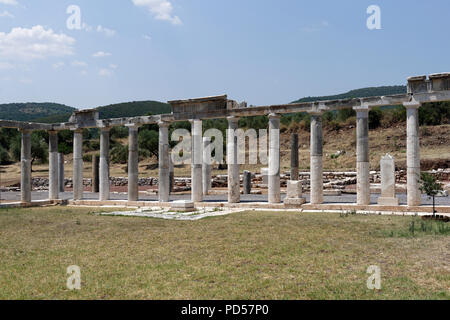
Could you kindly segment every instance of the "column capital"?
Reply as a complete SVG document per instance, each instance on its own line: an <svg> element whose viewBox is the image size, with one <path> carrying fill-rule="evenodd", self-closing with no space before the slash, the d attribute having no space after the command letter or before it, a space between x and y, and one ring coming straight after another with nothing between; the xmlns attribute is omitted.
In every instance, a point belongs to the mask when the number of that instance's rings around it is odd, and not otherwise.
<svg viewBox="0 0 450 320"><path fill-rule="evenodd" d="M324 113L323 111L317 110L310 110L306 112L308 113L308 114L312 116L318 117L322 117Z"/></svg>
<svg viewBox="0 0 450 320"><path fill-rule="evenodd" d="M143 125L139 124L131 123L129 124L125 124L125 128L126 127L130 130L137 130Z"/></svg>
<svg viewBox="0 0 450 320"><path fill-rule="evenodd" d="M280 119L281 117L281 115L276 113L271 113L268 115L269 119Z"/></svg>
<svg viewBox="0 0 450 320"><path fill-rule="evenodd" d="M32 133L33 131L34 130L20 128L19 129L18 128L19 132L24 133Z"/></svg>
<svg viewBox="0 0 450 320"><path fill-rule="evenodd" d="M227 121L230 123L231 121L232 123L237 122L241 119L240 118L236 116L231 116L227 117Z"/></svg>
<svg viewBox="0 0 450 320"><path fill-rule="evenodd" d="M102 131L106 131L109 132L111 129L111 127L107 126L103 126L98 128Z"/></svg>
<svg viewBox="0 0 450 320"><path fill-rule="evenodd" d="M82 128L71 128L70 130L76 133L82 133L84 129Z"/></svg>
<svg viewBox="0 0 450 320"><path fill-rule="evenodd" d="M58 133L58 131L54 130L48 130L49 135L57 135Z"/></svg>
<svg viewBox="0 0 450 320"><path fill-rule="evenodd" d="M159 120L157 123L159 127L169 127L171 123L171 122L163 120Z"/></svg>
<svg viewBox="0 0 450 320"><path fill-rule="evenodd" d="M408 109L416 109L420 108L422 104L421 103L414 100L410 102L407 102L403 103L403 106Z"/></svg>
<svg viewBox="0 0 450 320"><path fill-rule="evenodd" d="M362 105L354 107L353 108L354 111L362 113L367 113L371 110L370 109L369 105L362 104Z"/></svg>

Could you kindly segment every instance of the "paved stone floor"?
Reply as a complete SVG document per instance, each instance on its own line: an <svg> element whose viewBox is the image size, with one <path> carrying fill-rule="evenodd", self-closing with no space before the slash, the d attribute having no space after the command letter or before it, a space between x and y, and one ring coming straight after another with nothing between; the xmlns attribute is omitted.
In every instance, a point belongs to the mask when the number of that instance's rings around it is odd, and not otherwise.
<svg viewBox="0 0 450 320"><path fill-rule="evenodd" d="M349 204L356 203L356 195L352 194L344 194L341 196L324 196L324 204L343 203L347 203ZM241 195L241 203L256 202L267 202L267 195ZM0 200L9 202L14 201L20 201L20 192L2 192L0 195ZM213 195L205 197L204 202L227 202L227 195ZM44 200L48 199L48 192L32 191L32 200ZM436 205L450 206L450 197L436 197ZM127 200L127 193L111 193L111 200ZM157 195L149 195L144 193L140 193L139 200L157 201ZM99 195L95 193L85 192L84 195L84 200L97 200ZM171 195L170 200L190 200L190 195ZM400 200L400 205L406 205L407 201L406 194L398 194L397 196ZM64 192L60 197L64 200L72 199L73 197L72 192ZM423 194L422 199L424 205L431 205L433 201ZM371 194L371 204L377 204L378 194ZM309 196L308 194L304 195L309 203ZM282 200L286 196L282 193Z"/></svg>

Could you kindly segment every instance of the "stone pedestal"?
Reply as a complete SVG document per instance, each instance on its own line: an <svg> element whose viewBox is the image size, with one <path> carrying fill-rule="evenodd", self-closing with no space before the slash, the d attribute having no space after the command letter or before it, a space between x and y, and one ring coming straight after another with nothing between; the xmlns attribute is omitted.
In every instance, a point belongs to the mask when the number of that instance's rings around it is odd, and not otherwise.
<svg viewBox="0 0 450 320"><path fill-rule="evenodd" d="M82 153L83 135L82 130L75 130L74 135L73 145L74 143L73 152L73 196L74 200L83 200L83 188L84 190L83 181L83 162Z"/></svg>
<svg viewBox="0 0 450 320"><path fill-rule="evenodd" d="M203 140L203 165L202 169L203 187L203 194L204 196L208 195L210 190L212 186L211 175L211 152L210 148L211 138L209 137L204 137Z"/></svg>
<svg viewBox="0 0 450 320"><path fill-rule="evenodd" d="M269 161L268 184L268 197L269 203L281 203L280 182L280 116L277 114L269 114Z"/></svg>
<svg viewBox="0 0 450 320"><path fill-rule="evenodd" d="M21 133L22 134L21 141L21 202L26 204L31 203L32 199L31 195L32 185L32 178L31 155L31 131L26 130L22 130Z"/></svg>
<svg viewBox="0 0 450 320"><path fill-rule="evenodd" d="M252 173L249 171L244 171L243 178L243 194L247 195L251 194L252 182Z"/></svg>
<svg viewBox="0 0 450 320"><path fill-rule="evenodd" d="M58 133L55 131L49 131L49 200L57 200L59 197L59 189L58 168Z"/></svg>
<svg viewBox="0 0 450 320"><path fill-rule="evenodd" d="M159 124L159 173L158 192L159 202L168 202L170 195L170 166L169 143L169 135L168 131L169 123L161 121Z"/></svg>
<svg viewBox="0 0 450 320"><path fill-rule="evenodd" d="M177 200L179 201L175 201L171 202L170 211L179 212L191 212L195 211L195 206L194 202L187 200Z"/></svg>
<svg viewBox="0 0 450 320"><path fill-rule="evenodd" d="M298 151L299 145L299 141L298 134L292 134L291 137L291 165L290 180L295 181L297 181L299 177L299 155Z"/></svg>
<svg viewBox="0 0 450 320"><path fill-rule="evenodd" d="M306 199L302 198L303 187L301 181L288 181L287 184L287 194L285 200L284 198L284 203L285 205L294 206L302 205L302 204L306 203Z"/></svg>
<svg viewBox="0 0 450 320"><path fill-rule="evenodd" d="M355 109L357 113L357 205L370 205L370 174L369 151L369 128L368 115L369 111L368 107L362 106Z"/></svg>
<svg viewBox="0 0 450 320"><path fill-rule="evenodd" d="M192 190L191 199L194 202L202 202L203 200L202 170L203 162L203 154L202 147L203 143L202 136L202 120L191 120L192 133L192 150L191 177L192 181L191 186Z"/></svg>
<svg viewBox="0 0 450 320"><path fill-rule="evenodd" d="M100 146L99 181L99 201L106 201L110 199L110 158L109 160L110 154L110 128L101 128L100 135Z"/></svg>
<svg viewBox="0 0 450 320"><path fill-rule="evenodd" d="M311 113L311 157L310 164L311 172L310 176L311 182L311 193L310 200L311 204L323 204L323 142L322 119L322 113Z"/></svg>
<svg viewBox="0 0 450 320"><path fill-rule="evenodd" d="M138 201L139 195L139 187L138 183L139 175L139 168L138 145L138 126L134 125L128 127L129 131L129 142L128 149L129 147L128 168L128 201Z"/></svg>
<svg viewBox="0 0 450 320"><path fill-rule="evenodd" d="M420 153L419 130L419 117L418 110L421 104L414 102L410 103L405 103L404 105L407 111L407 194L408 206L420 206L422 202L420 187L420 176L421 172L420 165Z"/></svg>
<svg viewBox="0 0 450 320"><path fill-rule="evenodd" d="M394 159L391 155L387 154L382 158L380 162L381 174L381 195L378 199L378 204L386 206L396 206L399 204L399 200L395 196L395 163Z"/></svg>
<svg viewBox="0 0 450 320"><path fill-rule="evenodd" d="M239 119L235 117L229 117L228 122L229 126L227 132L227 154L228 176L228 203L240 203L240 167L238 161L238 147L236 131L238 127L238 123Z"/></svg>

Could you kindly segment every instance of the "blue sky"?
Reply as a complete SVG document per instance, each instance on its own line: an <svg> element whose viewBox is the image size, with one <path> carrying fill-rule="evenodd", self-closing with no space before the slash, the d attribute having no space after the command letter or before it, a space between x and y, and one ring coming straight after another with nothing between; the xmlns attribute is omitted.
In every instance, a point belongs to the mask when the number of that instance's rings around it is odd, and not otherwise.
<svg viewBox="0 0 450 320"><path fill-rule="evenodd" d="M446 0L417 1L409 0L344 0L312 1L290 0L90 0L0 0L0 103L19 102L58 102L82 109L124 101L153 100L165 101L173 99L190 98L227 93L229 98L255 105L286 103L305 96L334 94L361 87L404 84L408 76L450 71L449 51L450 2ZM381 30L369 30L366 25L367 9L371 5L378 5L381 10ZM80 6L82 26L80 30L67 28L67 8L71 5Z"/></svg>

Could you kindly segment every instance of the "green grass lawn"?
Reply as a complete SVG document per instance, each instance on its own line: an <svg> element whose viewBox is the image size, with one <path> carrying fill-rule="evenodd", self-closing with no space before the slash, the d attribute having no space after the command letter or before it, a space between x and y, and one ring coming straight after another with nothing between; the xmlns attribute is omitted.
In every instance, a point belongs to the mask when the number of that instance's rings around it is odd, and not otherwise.
<svg viewBox="0 0 450 320"><path fill-rule="evenodd" d="M416 219L416 226L420 224L420 219L409 217L369 216L331 214L250 212L192 222L169 221L153 219L98 216L90 213L99 209L61 207L0 210L0 299L450 299L450 237L448 233L437 235L416 231L414 237L408 235L412 220ZM81 269L82 287L80 291L69 291L66 287L67 277L66 270L69 265L78 265ZM382 286L380 291L367 290L366 283L369 276L366 272L369 265L377 265L381 268Z"/></svg>

